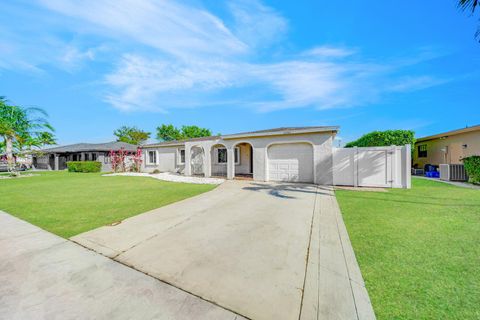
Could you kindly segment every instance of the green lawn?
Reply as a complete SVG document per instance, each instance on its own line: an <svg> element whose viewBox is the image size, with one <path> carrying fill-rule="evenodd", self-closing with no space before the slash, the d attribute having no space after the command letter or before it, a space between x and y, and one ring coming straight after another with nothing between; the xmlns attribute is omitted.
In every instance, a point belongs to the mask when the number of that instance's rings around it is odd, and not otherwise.
<svg viewBox="0 0 480 320"><path fill-rule="evenodd" d="M0 209L65 238L117 221L211 190L216 186L209 185L199 185L180 183L166 182L146 177L103 177L97 173L44 172L38 176L13 179L0 179Z"/></svg>
<svg viewBox="0 0 480 320"><path fill-rule="evenodd" d="M414 179L412 190L394 189L386 193L374 192L336 191L345 222L378 319L480 319L480 190L465 189L438 182Z"/></svg>

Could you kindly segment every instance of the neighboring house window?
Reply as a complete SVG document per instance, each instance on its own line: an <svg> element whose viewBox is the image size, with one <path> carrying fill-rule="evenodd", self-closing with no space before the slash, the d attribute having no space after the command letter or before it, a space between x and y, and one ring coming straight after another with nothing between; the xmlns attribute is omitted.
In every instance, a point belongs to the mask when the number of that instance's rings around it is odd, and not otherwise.
<svg viewBox="0 0 480 320"><path fill-rule="evenodd" d="M427 145L425 144L423 145L419 145L418 148L418 156L419 158L423 158L427 157Z"/></svg>
<svg viewBox="0 0 480 320"><path fill-rule="evenodd" d="M185 162L185 149L180 149L179 152L179 164L184 164Z"/></svg>
<svg viewBox="0 0 480 320"><path fill-rule="evenodd" d="M156 164L156 151L148 151L148 163L151 164Z"/></svg>
<svg viewBox="0 0 480 320"><path fill-rule="evenodd" d="M96 153L92 153L92 161L96 161L97 159L97 154Z"/></svg>
<svg viewBox="0 0 480 320"><path fill-rule="evenodd" d="M225 148L218 148L217 151L217 163L220 164L227 163L227 149ZM240 148L238 147L237 146L234 150L235 165L236 164L240 164Z"/></svg>
<svg viewBox="0 0 480 320"><path fill-rule="evenodd" d="M84 162L85 161L89 161L89 154L87 153L85 153L84 157L85 156Z"/></svg>

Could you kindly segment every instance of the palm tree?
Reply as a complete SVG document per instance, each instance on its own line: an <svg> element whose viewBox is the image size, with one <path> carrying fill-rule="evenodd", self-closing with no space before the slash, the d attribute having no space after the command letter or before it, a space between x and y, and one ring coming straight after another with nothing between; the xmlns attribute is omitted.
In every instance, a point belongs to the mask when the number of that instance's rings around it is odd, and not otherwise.
<svg viewBox="0 0 480 320"><path fill-rule="evenodd" d="M458 6L463 10L471 10L472 12L472 14L475 10L480 4L479 0L459 0Z"/></svg>
<svg viewBox="0 0 480 320"><path fill-rule="evenodd" d="M469 11L473 14L478 7L480 7L480 0L459 0L458 4L459 8L460 8L464 11L468 10ZM480 40L480 27L479 27L476 32L475 35L476 38Z"/></svg>
<svg viewBox="0 0 480 320"><path fill-rule="evenodd" d="M8 100L4 97L0 97L0 137L3 137L4 143L4 147L7 158L8 170L13 173L15 170L14 157L13 159L14 144L17 149L21 150L23 146L27 144L31 146L39 146L44 143L44 139L45 135L52 137L53 128L46 120L47 115L45 111L39 108L25 108L18 106L10 105Z"/></svg>

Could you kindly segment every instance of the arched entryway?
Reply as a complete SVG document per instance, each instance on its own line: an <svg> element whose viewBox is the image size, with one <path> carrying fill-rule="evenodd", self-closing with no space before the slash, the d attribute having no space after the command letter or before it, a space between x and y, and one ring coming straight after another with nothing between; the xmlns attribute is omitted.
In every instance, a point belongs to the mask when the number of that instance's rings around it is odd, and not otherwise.
<svg viewBox="0 0 480 320"><path fill-rule="evenodd" d="M227 154L228 154L226 146L222 144L216 144L214 145L213 145L210 152L211 152L211 176L224 177L226 177L228 168L227 161Z"/></svg>
<svg viewBox="0 0 480 320"><path fill-rule="evenodd" d="M205 153L203 148L199 146L193 146L191 149L190 163L191 169L191 173L192 175L205 176L204 159L205 161Z"/></svg>
<svg viewBox="0 0 480 320"><path fill-rule="evenodd" d="M234 153L234 162L235 160L233 176L238 179L253 179L254 168L253 161L253 147L250 143L246 142L242 142L235 145L233 149Z"/></svg>

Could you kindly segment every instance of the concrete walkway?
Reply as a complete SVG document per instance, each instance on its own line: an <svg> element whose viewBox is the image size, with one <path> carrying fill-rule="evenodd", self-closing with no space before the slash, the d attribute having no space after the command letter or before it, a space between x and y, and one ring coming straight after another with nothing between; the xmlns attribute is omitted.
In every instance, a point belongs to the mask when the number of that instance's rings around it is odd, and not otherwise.
<svg viewBox="0 0 480 320"><path fill-rule="evenodd" d="M244 318L213 304L157 280L62 238L56 236L0 211L0 319L162 319L216 319L239 320Z"/></svg>
<svg viewBox="0 0 480 320"><path fill-rule="evenodd" d="M107 226L73 237L73 241L156 278L250 319L375 319L373 311L332 189L300 184L284 184L228 181L210 192L130 218L115 226Z"/></svg>
<svg viewBox="0 0 480 320"><path fill-rule="evenodd" d="M471 189L475 189L480 190L480 185L476 185L471 183L455 181L448 181L442 180L438 178L434 178L419 176L412 176L415 178L433 181L444 183L452 185L459 187Z"/></svg>

